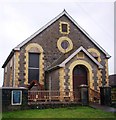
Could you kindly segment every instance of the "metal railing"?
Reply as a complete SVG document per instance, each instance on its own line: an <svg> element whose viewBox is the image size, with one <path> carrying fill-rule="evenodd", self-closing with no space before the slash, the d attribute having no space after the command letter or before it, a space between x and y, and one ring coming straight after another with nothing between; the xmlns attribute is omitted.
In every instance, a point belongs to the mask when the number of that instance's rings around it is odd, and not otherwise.
<svg viewBox="0 0 116 120"><path fill-rule="evenodd" d="M90 88L89 91L89 93L91 97L91 101L94 102L98 102L100 99L100 92L97 91Z"/></svg>
<svg viewBox="0 0 116 120"><path fill-rule="evenodd" d="M35 91L29 90L28 93L28 103L32 103L35 104L41 102L81 102L81 97L80 90L72 91L65 91L51 90L53 91L47 90L43 90ZM94 102L99 102L100 98L100 92L94 90L90 88L89 91L89 96L91 101ZM116 92L112 91L111 98L112 96L112 102L116 102Z"/></svg>
<svg viewBox="0 0 116 120"><path fill-rule="evenodd" d="M50 91L52 92L48 91L28 91L28 100L31 101L44 101L42 100L46 101L50 99L52 99L52 97L56 98L54 97L58 98L60 96L60 92L58 91Z"/></svg>
<svg viewBox="0 0 116 120"><path fill-rule="evenodd" d="M77 92L73 91L61 91L53 90L55 91L51 90L53 91L46 90L43 90L39 91L28 91L28 103L31 102L29 103L33 102L37 103L35 102L51 102L51 101L55 102L55 101L59 102L64 101L62 102L67 102L76 101L76 102L80 101L80 93L76 91Z"/></svg>

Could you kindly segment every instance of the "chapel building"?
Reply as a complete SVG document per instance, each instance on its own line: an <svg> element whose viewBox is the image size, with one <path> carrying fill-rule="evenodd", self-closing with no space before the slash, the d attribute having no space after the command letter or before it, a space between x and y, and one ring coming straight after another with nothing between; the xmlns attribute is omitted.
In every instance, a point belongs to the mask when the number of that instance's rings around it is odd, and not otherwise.
<svg viewBox="0 0 116 120"><path fill-rule="evenodd" d="M80 85L84 84L88 86L90 91L91 90L99 92L99 87L106 85L109 85L108 72L108 60L110 56L96 41L92 39L86 31L78 25L78 24L65 10L57 16L44 26L13 49L1 68L4 68L4 78L3 87L28 87L34 81L36 81L34 86L29 89L40 90L40 86L44 87L41 89L47 90L70 91L76 91ZM92 96L89 94L90 98ZM38 86L39 87L33 87Z"/></svg>

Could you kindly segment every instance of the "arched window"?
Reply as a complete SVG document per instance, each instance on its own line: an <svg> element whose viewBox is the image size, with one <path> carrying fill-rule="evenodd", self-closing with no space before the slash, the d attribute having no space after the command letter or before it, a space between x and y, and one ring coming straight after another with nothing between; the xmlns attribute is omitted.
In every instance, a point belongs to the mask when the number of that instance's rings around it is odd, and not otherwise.
<svg viewBox="0 0 116 120"><path fill-rule="evenodd" d="M32 43L28 45L27 46L25 49L26 50L25 55L25 59L26 57L25 61L26 65L25 63L25 84L27 84L31 82L32 80L36 80L40 83L43 84L44 75L43 77L44 69L44 61L43 56L44 58L43 53L43 49L39 44L35 43Z"/></svg>
<svg viewBox="0 0 116 120"><path fill-rule="evenodd" d="M101 58L99 57L101 56L99 51L97 49L93 48L89 48L88 51L98 62L101 62Z"/></svg>
<svg viewBox="0 0 116 120"><path fill-rule="evenodd" d="M38 53L29 53L29 58L28 71L28 80L29 84L32 80L36 80L39 81L39 66L40 68L39 64L40 54Z"/></svg>

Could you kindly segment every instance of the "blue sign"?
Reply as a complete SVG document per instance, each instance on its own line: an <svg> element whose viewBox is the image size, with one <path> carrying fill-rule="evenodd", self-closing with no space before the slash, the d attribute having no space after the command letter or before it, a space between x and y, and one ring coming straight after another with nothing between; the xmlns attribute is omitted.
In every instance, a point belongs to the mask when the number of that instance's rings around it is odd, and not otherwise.
<svg viewBox="0 0 116 120"><path fill-rule="evenodd" d="M21 105L22 97L22 91L17 90L13 90L12 93L12 104L15 105L16 104L17 105Z"/></svg>

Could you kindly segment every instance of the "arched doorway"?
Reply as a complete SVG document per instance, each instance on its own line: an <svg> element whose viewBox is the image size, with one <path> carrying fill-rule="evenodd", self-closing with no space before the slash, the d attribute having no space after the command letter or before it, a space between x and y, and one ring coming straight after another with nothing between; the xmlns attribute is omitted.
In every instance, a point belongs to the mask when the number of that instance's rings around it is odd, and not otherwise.
<svg viewBox="0 0 116 120"><path fill-rule="evenodd" d="M81 65L79 65L75 66L75 68L73 70L73 90L76 90L79 86L83 84L88 85L87 74L87 68L85 66Z"/></svg>
<svg viewBox="0 0 116 120"><path fill-rule="evenodd" d="M83 65L78 65L74 67L73 72L73 90L75 94L74 97L78 98L80 101L80 90L79 86L83 84L86 85L88 85L88 75L87 68Z"/></svg>

